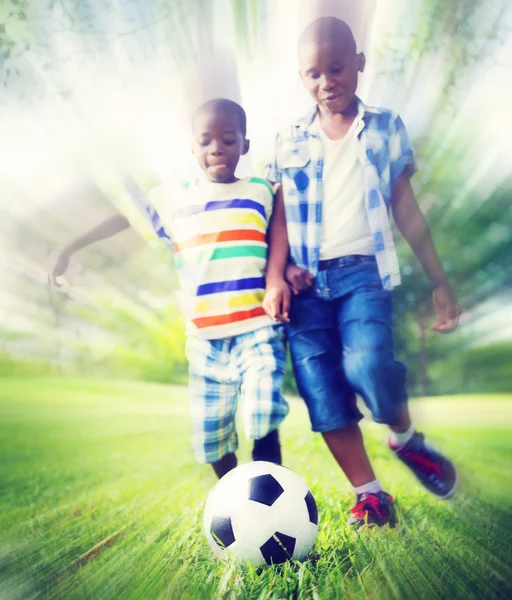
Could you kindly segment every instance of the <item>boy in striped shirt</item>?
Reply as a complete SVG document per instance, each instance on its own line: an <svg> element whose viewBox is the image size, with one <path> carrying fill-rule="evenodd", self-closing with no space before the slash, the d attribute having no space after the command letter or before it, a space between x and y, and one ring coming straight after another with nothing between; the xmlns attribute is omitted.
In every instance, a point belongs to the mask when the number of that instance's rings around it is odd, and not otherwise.
<svg viewBox="0 0 512 600"><path fill-rule="evenodd" d="M244 428L247 438L254 440L253 459L282 463L278 427L290 409L281 392L285 366L284 330L280 322L286 321L291 295L283 277L289 249L285 229L284 206L280 189L275 193L266 180L255 178L236 179L235 172L240 157L248 152L249 142L246 138L246 114L239 105L225 98L206 102L195 114L193 120L193 152L206 177L200 182L188 182L172 188L162 186L151 191L147 199L137 199L154 236L172 246L181 289L180 305L187 321L186 353L189 363L189 394L192 417L192 442L198 462L211 464L219 478L236 466L237 436L235 418L239 396L243 401ZM113 235L136 223L136 219L119 215L106 221L62 250L51 275L52 282L66 271L71 254L89 244Z"/></svg>

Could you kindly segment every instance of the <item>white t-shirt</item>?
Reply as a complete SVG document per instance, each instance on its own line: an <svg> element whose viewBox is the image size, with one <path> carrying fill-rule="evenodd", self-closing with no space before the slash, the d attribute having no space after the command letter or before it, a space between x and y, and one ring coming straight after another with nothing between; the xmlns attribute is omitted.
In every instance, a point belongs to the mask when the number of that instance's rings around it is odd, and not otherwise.
<svg viewBox="0 0 512 600"><path fill-rule="evenodd" d="M347 133L342 139L332 140L325 134L318 121L318 127L324 151L322 220L322 233L320 249L320 261L355 254L374 255L374 244L365 206L365 189L364 168L358 158L358 142L356 134L356 119Z"/></svg>

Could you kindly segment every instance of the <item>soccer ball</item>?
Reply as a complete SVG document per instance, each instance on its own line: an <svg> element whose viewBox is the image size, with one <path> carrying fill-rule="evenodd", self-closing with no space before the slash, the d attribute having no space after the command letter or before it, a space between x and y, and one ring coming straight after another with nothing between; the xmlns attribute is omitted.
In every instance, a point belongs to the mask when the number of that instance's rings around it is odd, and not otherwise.
<svg viewBox="0 0 512 600"><path fill-rule="evenodd" d="M269 462L257 461L242 465L226 474L215 486L210 493L206 503L204 515L204 528L209 545L217 557L224 560L230 555L244 562L249 562L253 565L283 563L289 558L304 559L314 545L318 527L318 513L315 500L304 480L291 470Z"/></svg>

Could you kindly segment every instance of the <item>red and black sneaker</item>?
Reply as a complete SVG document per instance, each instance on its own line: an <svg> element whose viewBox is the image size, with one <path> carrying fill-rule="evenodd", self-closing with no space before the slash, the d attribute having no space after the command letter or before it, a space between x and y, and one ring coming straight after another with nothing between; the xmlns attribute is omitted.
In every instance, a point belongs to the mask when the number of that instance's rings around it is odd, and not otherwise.
<svg viewBox="0 0 512 600"><path fill-rule="evenodd" d="M389 440L388 445L395 453L398 458L411 469L418 479L429 492L440 498L445 499L449 497L456 491L457 485L457 472L452 462L446 457L427 443L424 440L423 434L415 432L409 441L402 447L394 446Z"/></svg>
<svg viewBox="0 0 512 600"><path fill-rule="evenodd" d="M391 527L396 526L396 517L393 498L383 490L376 493L363 493L358 495L357 502L354 507L350 509L351 515L347 524L357 529L365 525L370 525L383 526L387 524Z"/></svg>

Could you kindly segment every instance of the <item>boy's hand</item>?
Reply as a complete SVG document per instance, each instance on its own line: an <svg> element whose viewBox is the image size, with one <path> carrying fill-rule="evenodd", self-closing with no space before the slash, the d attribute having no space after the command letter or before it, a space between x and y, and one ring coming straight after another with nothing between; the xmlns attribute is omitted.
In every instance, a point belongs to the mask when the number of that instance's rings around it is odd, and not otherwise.
<svg viewBox="0 0 512 600"><path fill-rule="evenodd" d="M294 295L298 295L302 291L309 289L311 287L314 278L312 274L308 271L295 265L287 265L285 272L285 278L288 283L289 284Z"/></svg>
<svg viewBox="0 0 512 600"><path fill-rule="evenodd" d="M435 287L433 291L433 301L437 317L437 321L432 325L432 330L442 333L447 333L453 331L458 325L460 316L462 311L458 304L454 293L449 284L445 283Z"/></svg>
<svg viewBox="0 0 512 600"><path fill-rule="evenodd" d="M48 283L52 285L57 287L61 287L61 283L58 283L57 278L65 274L69 265L69 261L70 255L64 251L59 254L57 258L54 266L48 276Z"/></svg>
<svg viewBox="0 0 512 600"><path fill-rule="evenodd" d="M282 322L290 322L289 315L291 295L288 285L283 281L281 284L273 285L266 289L263 303L263 307L268 316L275 321Z"/></svg>

